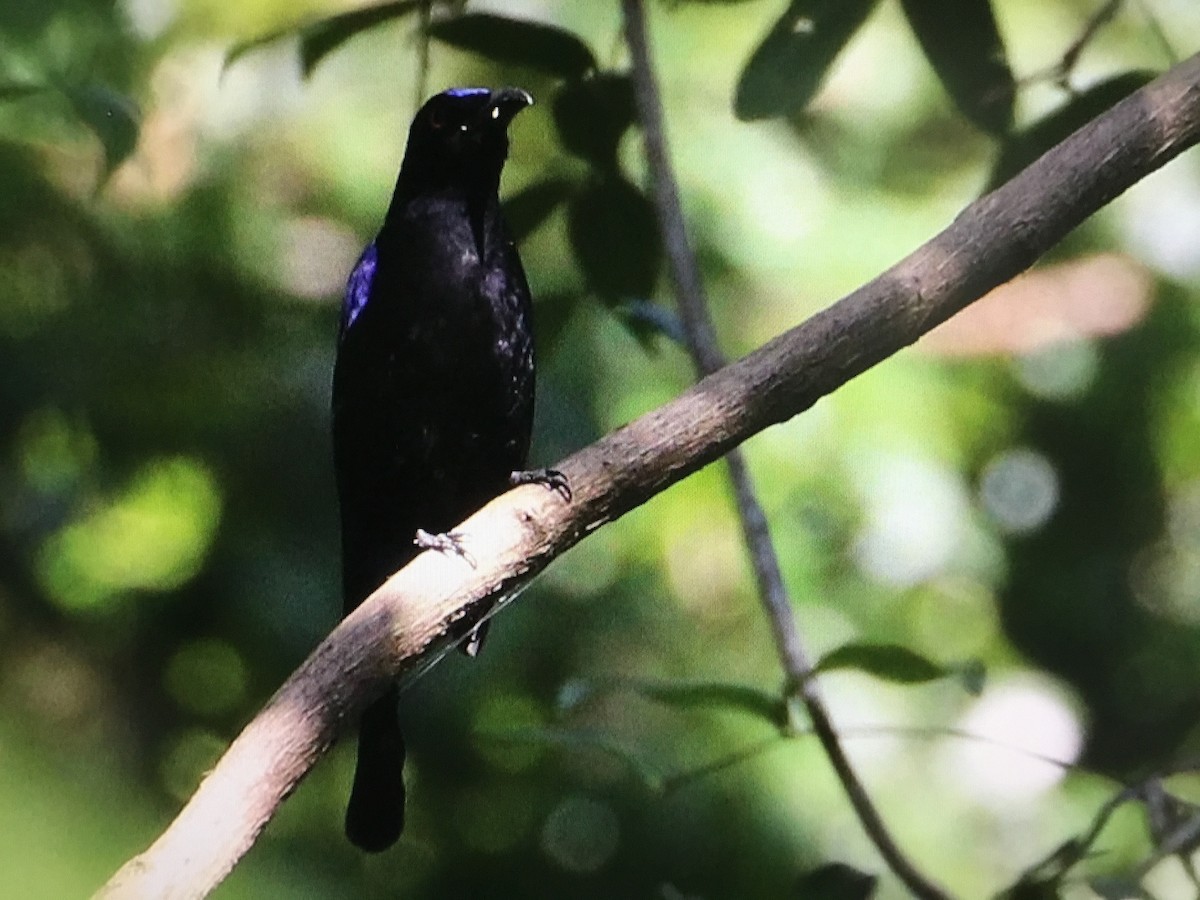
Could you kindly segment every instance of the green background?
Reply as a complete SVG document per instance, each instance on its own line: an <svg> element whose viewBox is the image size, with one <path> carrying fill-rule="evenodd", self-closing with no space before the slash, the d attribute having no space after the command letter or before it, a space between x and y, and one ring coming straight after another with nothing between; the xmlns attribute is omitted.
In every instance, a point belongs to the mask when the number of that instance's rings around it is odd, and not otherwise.
<svg viewBox="0 0 1200 900"><path fill-rule="evenodd" d="M292 37L263 44L223 67L231 46L345 10L333 2L4 2L0 7L0 896L85 897L164 827L229 741L336 621L340 599L327 409L338 303L345 276L385 210L421 81L416 15L384 23L347 42L303 79ZM898 840L921 868L963 897L994 893L1086 826L1119 784L1195 755L1200 677L1200 159L1192 152L1144 182L1057 247L1000 322L982 319L905 351L746 447L803 631L815 654L849 642L898 643L946 668L981 661L989 676L979 697L954 678L902 687L851 669L821 680L849 751ZM217 897L790 897L807 869L835 860L882 876L880 897L904 896L871 849L815 742L714 697L663 703L641 684L733 683L776 693L783 679L750 574L723 470L712 466L572 549L497 621L481 659L448 658L404 697L411 823L396 850L364 858L340 834L353 759L345 743L319 762ZM1000 145L956 110L896 2L881 2L837 59L807 110L771 122L739 122L731 105L740 71L783 10L781 3L652 3L651 22L675 163L724 349L736 357L834 301L930 238L987 185ZM458 84L522 84L540 103L514 123L504 194L547 181L610 198L581 226L616 288L572 252L569 200L521 240L539 312L540 380L535 462L546 465L677 394L692 378L686 353L654 327L673 307L666 277L637 297L620 287L656 276L652 242L605 223L637 215L605 169L564 151L552 101L562 79L533 65L501 65L434 41L426 92ZM1166 70L1172 59L1196 49L1200 16L1188 2L1149 0L1123 8L1088 47L1070 81L1078 89L1133 70ZM1070 99L1043 71L1059 59L1097 4L1016 0L996 9L1017 79L1017 126L1037 122ZM606 70L626 68L618 3L522 2L489 7L576 32ZM1119 814L1079 878L1126 873L1150 852L1141 812ZM622 137L614 164L633 185L645 181L637 130ZM1188 889L1183 867L1168 860L1146 882L1165 897ZM1185 799L1197 784L1179 777L1168 786Z"/></svg>

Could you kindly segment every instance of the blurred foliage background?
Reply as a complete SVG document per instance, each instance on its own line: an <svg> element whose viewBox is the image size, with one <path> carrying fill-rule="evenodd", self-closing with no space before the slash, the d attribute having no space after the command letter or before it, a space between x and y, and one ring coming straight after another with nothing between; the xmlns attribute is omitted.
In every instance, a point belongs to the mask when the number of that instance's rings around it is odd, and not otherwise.
<svg viewBox="0 0 1200 900"><path fill-rule="evenodd" d="M394 2L365 15L329 20L353 9L341 0L62 0L0 3L0 896L85 896L159 832L236 732L337 620L337 539L327 409L339 292L385 209L417 97L455 84L522 84L540 100L516 125L504 186L538 304L541 357L537 461L547 464L681 391L691 366L672 338L672 306L644 193L617 2L471 2L466 14L503 14L560 30L509 33L494 21L453 19L464 7ZM962 678L904 686L846 667L822 685L868 788L917 864L961 896L987 896L1084 831L1121 785L1194 759L1200 737L1200 160L1194 152L1132 190L1072 236L1032 273L747 448L808 642L818 653L855 641L901 645L950 673L987 666L981 694ZM898 897L814 741L784 736L753 704L679 687L703 682L778 694L781 673L753 587L724 477L714 466L590 538L560 561L498 623L479 661L447 659L405 696L411 824L396 850L371 859L348 846L340 831L351 771L347 745L319 763L218 897L811 897L804 872L835 860L880 876L879 897ZM677 169L726 350L744 353L875 275L945 225L990 183L1200 43L1200 10L1191 0L1007 0L995 5L1008 66L972 18L939 17L938 3L676 0L652 5L652 27ZM1146 807L1125 806L1055 891L1086 897L1155 856ZM1157 865L1146 888L1166 898L1196 891L1178 858ZM1181 775L1163 783L1177 822L1200 786ZM1095 21L1095 33L1067 68L1058 64Z"/></svg>

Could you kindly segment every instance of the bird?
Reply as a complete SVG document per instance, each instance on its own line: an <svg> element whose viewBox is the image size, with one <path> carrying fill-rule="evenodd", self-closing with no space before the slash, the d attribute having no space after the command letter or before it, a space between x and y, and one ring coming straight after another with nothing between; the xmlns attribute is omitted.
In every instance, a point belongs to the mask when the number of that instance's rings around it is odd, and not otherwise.
<svg viewBox="0 0 1200 900"><path fill-rule="evenodd" d="M350 275L341 311L332 389L333 455L340 514L344 611L346 615L426 546L455 550L456 542L445 538L451 528L516 483L541 480L562 491L562 474L548 470L525 471L532 431L535 370L530 290L518 251L501 214L498 185L509 148L508 125L534 101L524 89L451 88L428 99L413 118L392 199L376 236L366 247ZM397 841L404 827L404 741L397 712L398 685L391 685L360 717L356 769L345 821L346 837L365 852L381 852ZM461 645L470 656L478 652L487 623L479 623Z"/></svg>

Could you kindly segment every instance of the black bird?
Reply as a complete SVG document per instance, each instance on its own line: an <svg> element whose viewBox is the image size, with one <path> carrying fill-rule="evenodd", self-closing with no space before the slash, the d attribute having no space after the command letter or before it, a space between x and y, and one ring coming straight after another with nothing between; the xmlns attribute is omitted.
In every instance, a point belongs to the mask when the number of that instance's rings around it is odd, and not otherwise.
<svg viewBox="0 0 1200 900"><path fill-rule="evenodd" d="M344 605L347 614L420 551L413 543L418 529L440 535L506 490L514 480L539 480L524 472L531 435L534 392L534 362L529 289L518 253L499 212L498 185L508 148L507 127L515 115L534 101L521 89L458 88L433 96L415 116L391 204L375 240L366 248L350 276L342 312L332 398L334 458L341 513ZM366 851L381 851L396 841L404 825L404 744L397 716L398 690L394 687L365 710L360 721L357 768L345 822L348 839ZM483 636L478 627L464 647L473 656Z"/></svg>

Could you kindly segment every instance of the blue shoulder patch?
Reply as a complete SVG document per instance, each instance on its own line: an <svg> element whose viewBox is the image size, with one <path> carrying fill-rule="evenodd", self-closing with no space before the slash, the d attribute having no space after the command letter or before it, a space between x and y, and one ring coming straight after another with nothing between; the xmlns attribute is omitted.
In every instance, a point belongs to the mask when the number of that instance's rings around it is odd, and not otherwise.
<svg viewBox="0 0 1200 900"><path fill-rule="evenodd" d="M351 273L348 282L343 304L339 330L339 339L344 335L367 304L375 274L377 262L377 249L373 240L365 249Z"/></svg>
<svg viewBox="0 0 1200 900"><path fill-rule="evenodd" d="M448 96L457 98L477 96L490 93L490 89L477 87L462 87L446 90L444 93Z"/></svg>

